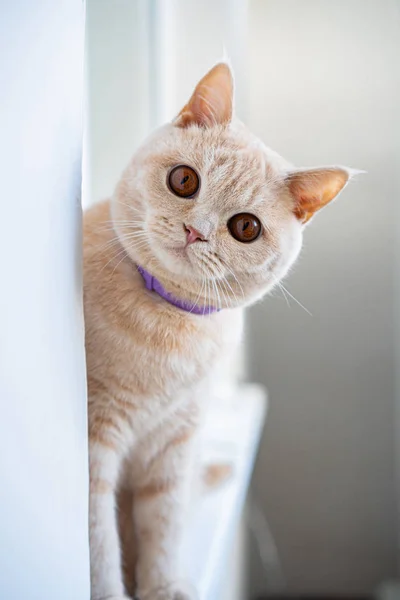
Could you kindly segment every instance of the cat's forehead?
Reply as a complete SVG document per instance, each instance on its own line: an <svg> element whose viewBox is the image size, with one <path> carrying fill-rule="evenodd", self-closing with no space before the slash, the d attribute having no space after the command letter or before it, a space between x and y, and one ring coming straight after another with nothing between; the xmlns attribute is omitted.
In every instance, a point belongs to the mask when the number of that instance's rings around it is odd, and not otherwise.
<svg viewBox="0 0 400 600"><path fill-rule="evenodd" d="M284 178L282 165L276 157L281 158L275 153L271 153L271 160L265 146L240 123L239 126L204 128L195 127L181 128L170 125L165 126L152 135L137 158L144 170L140 169L147 184L159 197L165 194L164 184L169 172L177 165L186 165L196 170L201 183L199 197L203 200L209 199L215 206L226 207L233 206L237 208L268 205L275 202Z"/></svg>
<svg viewBox="0 0 400 600"><path fill-rule="evenodd" d="M232 184L235 189L239 184L256 186L260 187L280 179L280 165L268 159L268 149L260 143L258 139L242 127L235 128L217 127L209 129L202 129L198 127L192 127L184 129L170 126L164 128L156 139L152 138L149 149L153 150L147 158L152 160L154 165L167 169L179 164L185 164L197 170L202 179L206 180L211 184L225 187Z"/></svg>
<svg viewBox="0 0 400 600"><path fill-rule="evenodd" d="M226 167L230 164L238 164L256 169L261 169L263 162L262 151L251 143L252 139L230 127L216 127L209 129L195 127L191 128L183 129L176 128L173 137L173 145L178 153L188 156L192 156L193 160L198 161L199 165L206 169L222 167Z"/></svg>
<svg viewBox="0 0 400 600"><path fill-rule="evenodd" d="M282 181L282 173L281 164L269 159L268 150L257 138L244 129L225 128L200 131L196 127L193 131L183 132L181 138L184 144L178 145L181 161L188 160L199 172L209 190L212 188L224 197L236 198L242 202L261 202L273 196Z"/></svg>

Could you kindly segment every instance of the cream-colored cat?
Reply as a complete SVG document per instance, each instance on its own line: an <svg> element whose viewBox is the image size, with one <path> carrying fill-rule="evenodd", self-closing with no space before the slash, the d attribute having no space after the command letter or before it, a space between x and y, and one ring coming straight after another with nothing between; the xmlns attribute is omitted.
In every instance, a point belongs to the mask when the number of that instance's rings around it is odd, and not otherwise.
<svg viewBox="0 0 400 600"><path fill-rule="evenodd" d="M180 582L178 551L190 484L192 448L217 362L236 346L241 336L241 308L261 297L285 275L299 253L304 225L316 211L332 200L347 183L351 171L345 168L296 169L261 143L233 116L233 82L230 68L224 63L216 65L199 83L192 96L175 121L153 134L134 156L121 179L112 198L88 210L84 219L84 290L90 438L90 536L92 600L121 600L135 594L142 600L184 600L194 597Z"/></svg>

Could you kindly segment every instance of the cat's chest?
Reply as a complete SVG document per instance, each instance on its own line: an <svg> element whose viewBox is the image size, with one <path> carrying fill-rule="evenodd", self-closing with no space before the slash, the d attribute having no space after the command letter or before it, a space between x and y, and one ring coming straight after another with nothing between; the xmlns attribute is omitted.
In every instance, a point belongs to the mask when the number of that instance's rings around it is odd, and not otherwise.
<svg viewBox="0 0 400 600"><path fill-rule="evenodd" d="M146 395L158 396L163 395L171 396L181 389L186 389L200 382L210 375L221 359L234 350L241 337L242 325L242 314L240 310L220 312L219 314L210 316L191 316L191 321L184 326L173 321L148 324L147 337L135 336L131 341L131 346L128 352L123 352L124 360L129 359L131 376Z"/></svg>

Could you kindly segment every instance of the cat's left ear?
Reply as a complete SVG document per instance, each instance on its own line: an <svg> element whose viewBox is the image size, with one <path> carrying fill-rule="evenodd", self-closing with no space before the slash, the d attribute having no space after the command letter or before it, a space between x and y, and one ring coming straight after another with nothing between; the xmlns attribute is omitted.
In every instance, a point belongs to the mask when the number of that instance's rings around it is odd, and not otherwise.
<svg viewBox="0 0 400 600"><path fill-rule="evenodd" d="M226 125L231 121L233 112L234 83L231 69L227 63L219 63L212 68L200 81L197 85L190 99L173 122L177 126L184 128L193 125L204 127L211 127L217 125Z"/></svg>
<svg viewBox="0 0 400 600"><path fill-rule="evenodd" d="M326 168L321 168L302 170L296 170L288 174L286 181L290 192L295 202L294 209L295 216L304 224L311 219L317 211L324 207L335 198L348 182L352 175L358 171L341 167L328 167Z"/></svg>

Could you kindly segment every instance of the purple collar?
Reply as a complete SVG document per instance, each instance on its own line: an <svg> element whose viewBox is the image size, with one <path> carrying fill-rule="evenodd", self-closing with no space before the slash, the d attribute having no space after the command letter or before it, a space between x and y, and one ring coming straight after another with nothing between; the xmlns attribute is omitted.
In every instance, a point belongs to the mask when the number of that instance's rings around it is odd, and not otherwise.
<svg viewBox="0 0 400 600"><path fill-rule="evenodd" d="M173 295L166 291L162 284L158 280L142 267L137 266L137 268L144 280L147 289L155 292L169 303L178 308L187 312L199 315L207 315L220 311L216 308L211 306L199 306L186 301L177 299Z"/></svg>

